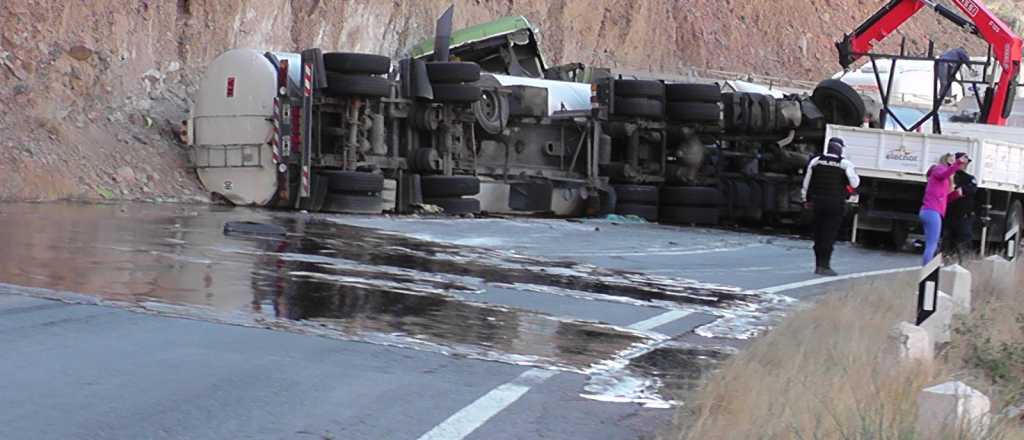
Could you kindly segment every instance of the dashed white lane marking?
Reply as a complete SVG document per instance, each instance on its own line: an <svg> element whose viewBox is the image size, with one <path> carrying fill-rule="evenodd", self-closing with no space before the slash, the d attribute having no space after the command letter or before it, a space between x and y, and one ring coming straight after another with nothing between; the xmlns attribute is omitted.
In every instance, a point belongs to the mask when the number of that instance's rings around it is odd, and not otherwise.
<svg viewBox="0 0 1024 440"><path fill-rule="evenodd" d="M643 321L631 325L628 327L635 330L646 331L651 330L655 328L669 323L690 315L692 313L678 310L674 310L653 317Z"/></svg>
<svg viewBox="0 0 1024 440"><path fill-rule="evenodd" d="M760 289L752 289L765 293L774 294L797 289L836 282L846 280L891 274L908 272L921 270L920 266L857 273L831 277L821 278Z"/></svg>
<svg viewBox="0 0 1024 440"><path fill-rule="evenodd" d="M494 416L515 402L533 387L558 374L556 371L533 368L523 373L511 381L497 387L467 406L460 410L419 438L419 440L461 440L477 429ZM635 330L647 331L690 315L689 312L673 310L633 324L628 327Z"/></svg>
<svg viewBox="0 0 1024 440"><path fill-rule="evenodd" d="M558 371L533 368L523 373L513 380L497 387L453 415L419 438L421 440L453 440L462 439L477 429L495 415L516 401L534 386L557 374Z"/></svg>
<svg viewBox="0 0 1024 440"><path fill-rule="evenodd" d="M497 387L467 406L460 410L419 438L419 440L461 440L480 427L490 419L525 395L531 388L558 374L556 371L533 368L523 373L511 381ZM920 266L851 274L835 277L815 279L755 290L771 294L845 280L920 270ZM642 331L648 331L686 317L692 313L677 310L673 310L633 324L629 328Z"/></svg>

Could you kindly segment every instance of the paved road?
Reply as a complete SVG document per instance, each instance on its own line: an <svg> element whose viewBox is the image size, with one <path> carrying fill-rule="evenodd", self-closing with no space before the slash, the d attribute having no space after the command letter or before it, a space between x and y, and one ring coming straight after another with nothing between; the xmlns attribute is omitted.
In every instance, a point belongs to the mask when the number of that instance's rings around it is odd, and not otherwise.
<svg viewBox="0 0 1024 440"><path fill-rule="evenodd" d="M37 299L39 292L8 285L0 290L0 375L9 379L0 383L0 438L64 439L69 438L295 438L382 439L465 438L479 439L572 438L630 439L651 438L670 424L673 409L647 408L635 403L610 403L582 397L600 374L560 373L549 368L472 359L447 350L421 350L133 312L110 306L73 304ZM811 280L809 242L782 237L769 237L733 232L592 221L577 223L558 220L451 220L336 217L331 222L372 227L425 240L500 252L501 258L524 257L576 262L608 270L631 271L674 280L687 279L757 290ZM613 291L604 296L561 294L465 276L465 282L481 291L457 297L518 312L520 336L508 347L558 345L566 325L546 329L537 316L600 322L673 338L662 343L721 343L694 334L695 329L721 319L713 310L678 308L620 300ZM913 266L916 256L872 252L843 246L836 253L836 267L849 273ZM803 285L782 293L801 296L838 288L831 284ZM599 351L601 341L570 339L581 350ZM413 321L417 316L395 315L391 320ZM550 350L571 353L573 346Z"/></svg>

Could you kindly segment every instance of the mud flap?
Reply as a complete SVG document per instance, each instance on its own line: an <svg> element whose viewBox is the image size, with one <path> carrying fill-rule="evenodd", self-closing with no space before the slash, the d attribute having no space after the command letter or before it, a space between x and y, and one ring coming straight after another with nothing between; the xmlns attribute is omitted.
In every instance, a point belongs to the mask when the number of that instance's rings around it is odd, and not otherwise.
<svg viewBox="0 0 1024 440"><path fill-rule="evenodd" d="M418 174L403 174L400 179L398 194L398 200L396 204L396 208L399 213L409 213L414 211L413 205L419 205L423 203L421 184L421 176Z"/></svg>
<svg viewBox="0 0 1024 440"><path fill-rule="evenodd" d="M552 183L548 181L530 181L526 182L515 182L511 183L511 189L509 199L509 205L511 209L515 211L536 212L545 212L551 210L553 187Z"/></svg>

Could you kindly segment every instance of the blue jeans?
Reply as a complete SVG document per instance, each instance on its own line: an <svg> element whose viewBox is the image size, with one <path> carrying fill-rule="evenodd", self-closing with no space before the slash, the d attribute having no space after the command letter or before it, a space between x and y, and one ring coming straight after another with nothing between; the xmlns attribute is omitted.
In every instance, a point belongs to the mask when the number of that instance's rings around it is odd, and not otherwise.
<svg viewBox="0 0 1024 440"><path fill-rule="evenodd" d="M925 234L925 247L922 265L927 265L934 257L937 250L939 240L941 235L942 227L942 217L937 211L930 209L922 209L918 215L922 223Z"/></svg>

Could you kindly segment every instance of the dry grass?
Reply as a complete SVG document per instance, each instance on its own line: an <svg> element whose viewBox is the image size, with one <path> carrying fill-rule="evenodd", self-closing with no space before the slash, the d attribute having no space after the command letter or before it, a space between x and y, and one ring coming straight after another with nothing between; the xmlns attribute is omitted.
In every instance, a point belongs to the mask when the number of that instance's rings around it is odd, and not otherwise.
<svg viewBox="0 0 1024 440"><path fill-rule="evenodd" d="M977 340L998 334L1002 340L1021 340L1017 317L1024 313L1024 299L1014 302L1010 300L1018 289L1014 280L991 280L982 268L975 268L975 310L970 319L987 319L992 325L983 330L955 335L953 344L932 364L896 366L885 351L889 329L900 320L913 321L916 274L906 274L863 282L822 298L806 309L795 313L780 326L723 365L699 393L697 398L677 414L674 433L665 437L669 439L915 439L916 397L921 388L953 379L962 380L994 397L994 411L1015 389L992 379L989 371L964 360L977 353ZM1024 438L1024 434L1001 422L985 438ZM966 434L954 432L948 438L967 438ZM1024 382L1024 369L1017 376Z"/></svg>

